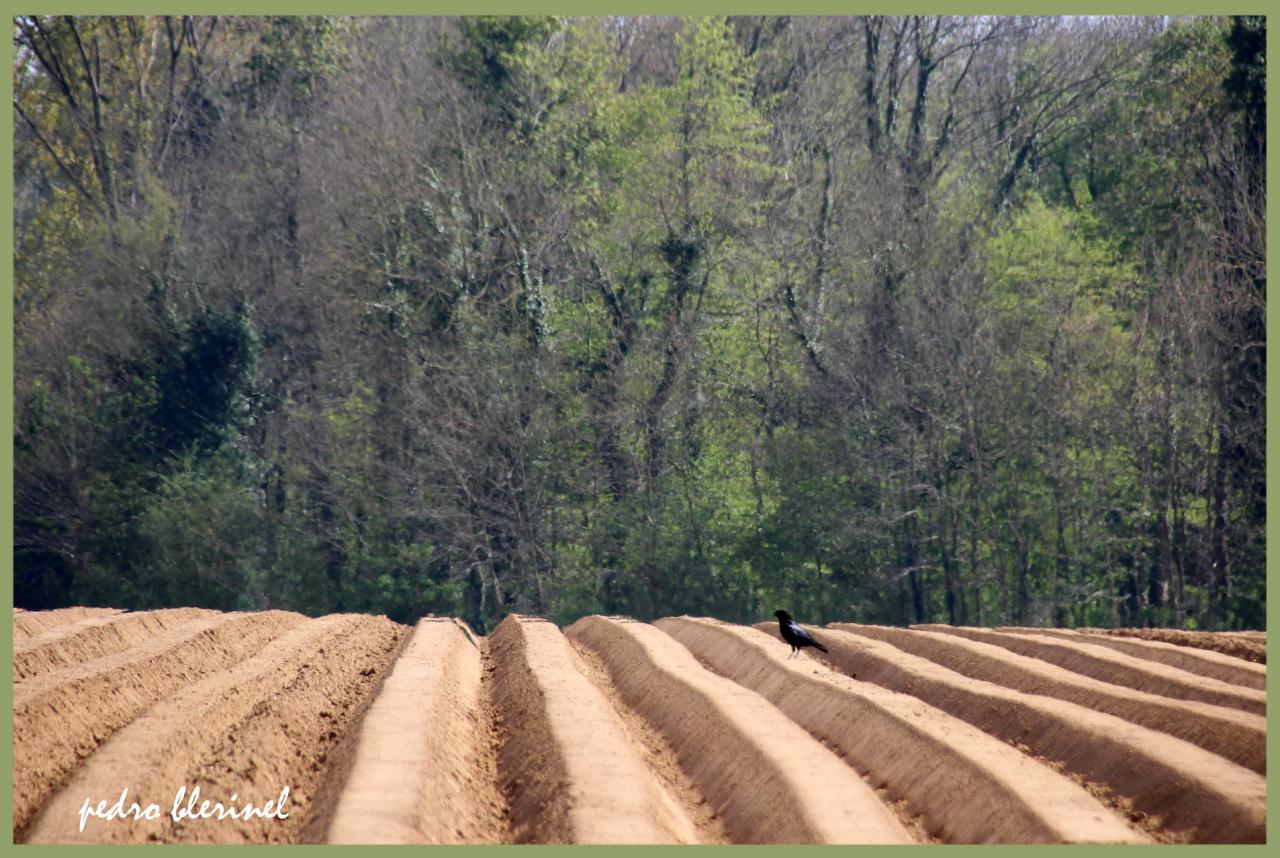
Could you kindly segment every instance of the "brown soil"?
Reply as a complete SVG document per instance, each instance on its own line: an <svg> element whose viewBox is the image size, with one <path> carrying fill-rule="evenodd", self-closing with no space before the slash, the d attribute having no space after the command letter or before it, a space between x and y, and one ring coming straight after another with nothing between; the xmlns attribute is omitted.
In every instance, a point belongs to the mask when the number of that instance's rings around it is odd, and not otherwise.
<svg viewBox="0 0 1280 858"><path fill-rule="evenodd" d="M1010 634L977 628L936 625L921 625L912 628L946 633L997 645L1022 655L1050 662L1070 670L1102 681L1177 699L1198 701L1237 709L1259 715L1266 715L1266 693L1194 674L1178 668L1126 655L1096 644L1068 642L1039 634Z"/></svg>
<svg viewBox="0 0 1280 858"><path fill-rule="evenodd" d="M121 613L121 609L107 608L72 607L39 612L15 611L13 627L15 642L41 634L59 626L67 625L89 618Z"/></svg>
<svg viewBox="0 0 1280 858"><path fill-rule="evenodd" d="M212 616L218 612L204 609L184 608L137 613L124 613L90 617L70 624L56 626L43 633L15 642L13 668L15 682L27 679L38 674L119 652L184 623Z"/></svg>
<svg viewBox="0 0 1280 858"><path fill-rule="evenodd" d="M395 664L359 730L352 769L337 799L331 823L307 839L325 839L331 843L500 843L505 839L504 808L485 761L492 756L483 719L480 646L458 621L430 618L419 621L402 656Z"/></svg>
<svg viewBox="0 0 1280 858"><path fill-rule="evenodd" d="M585 675L585 669L559 628L543 619L508 616L490 638L495 666L495 700L503 727L504 739L498 760L499 779L511 808L510 824L516 842L569 843L693 843L699 839L694 825L646 765L634 745L626 739L625 728L607 699Z"/></svg>
<svg viewBox="0 0 1280 858"><path fill-rule="evenodd" d="M1013 691L993 683L972 679L880 641L834 629L825 631L822 641L831 649L829 660L843 672L894 690L905 691L1004 740L1025 747L1089 781L1103 785L1150 817L1161 819L1158 827L1196 842L1265 843L1265 780L1258 774L1184 741L1063 700ZM757 627L777 636L777 623L760 623Z"/></svg>
<svg viewBox="0 0 1280 858"><path fill-rule="evenodd" d="M1067 633L1003 636L1042 647L1036 657L957 635L866 627L824 630L828 658L790 657L772 622L755 629L690 618L669 618L654 625L619 618L587 617L565 632L537 618L510 617L485 639L455 620L427 618L411 630L380 617L341 614L315 619L278 611L222 614L188 608L138 613L79 608L14 614L14 837L17 842L423 843L1110 842L1262 842L1266 833L1262 715L1124 686L1157 677L1249 697L1266 669L1208 651ZM285 818L171 820L170 811L179 788L237 809L278 799L286 786ZM109 807L127 788L127 802L156 803L155 819L79 820L86 797ZM1108 682L1048 661L1073 648L1093 670L1115 670ZM1238 643L1258 644L1257 636L1232 635Z"/></svg>
<svg viewBox="0 0 1280 858"><path fill-rule="evenodd" d="M993 682L1018 691L1063 699L1178 737L1265 775L1266 765L1266 718L1211 704L1172 699L1097 680L1044 661L1019 654L992 644L932 631L837 623L830 627L874 638L973 678Z"/></svg>
<svg viewBox="0 0 1280 858"><path fill-rule="evenodd" d="M718 672L763 695L888 794L889 800L904 800L910 812L921 817L929 834L950 843L1149 842L1146 838L1070 780L976 728L909 695L851 679L809 659L790 658L788 646L758 630L703 619L669 618L656 623Z"/></svg>
<svg viewBox="0 0 1280 858"><path fill-rule="evenodd" d="M1099 629L1085 628L1077 630L1085 633L1104 636L1131 637L1220 652L1233 657L1256 663L1267 664L1265 633L1223 633L1199 632L1165 629Z"/></svg>
<svg viewBox="0 0 1280 858"><path fill-rule="evenodd" d="M634 744L641 753L647 766L661 780L667 792L679 805L683 812L693 823L697 831L697 842L704 844L727 844L732 843L722 821L680 765L678 756L670 743L656 727L625 702L610 680L607 668L593 652L580 644L572 643L588 678L608 700L621 719L627 739Z"/></svg>
<svg viewBox="0 0 1280 858"><path fill-rule="evenodd" d="M567 629L569 637L591 649L604 663L624 700L660 729L676 751L682 766L725 823L726 830L736 842L769 843L900 843L912 840L906 830L857 774L761 696L703 668L686 649L652 625L625 620L589 616Z"/></svg>
<svg viewBox="0 0 1280 858"><path fill-rule="evenodd" d="M292 842L305 823L329 752L353 726L353 713L388 669L406 629L384 619L359 615L335 615L295 624L248 659L181 689L112 737L77 772L73 780L49 802L31 828L27 842ZM260 805L288 786L287 819L216 820L202 819L173 821L166 815L175 797L175 785L200 790L203 799ZM89 820L81 833L78 813L85 796L113 799L124 784L139 802L158 802L166 813L160 820Z"/></svg>
<svg viewBox="0 0 1280 858"><path fill-rule="evenodd" d="M14 797L14 831L20 835L49 795L64 785L73 771L117 730L128 724L164 697L206 676L214 675L257 652L274 636L305 619L301 615L283 612L214 615L168 630L128 650L36 676L15 685L13 709Z"/></svg>
<svg viewBox="0 0 1280 858"><path fill-rule="evenodd" d="M1199 649L1151 640L1102 635L1092 635L1074 630L1009 627L996 630L1018 633L1028 633L1045 635L1079 643L1090 643L1107 647L1135 657L1163 663L1197 674L1252 689L1266 691L1266 670L1264 665L1246 661L1211 650Z"/></svg>

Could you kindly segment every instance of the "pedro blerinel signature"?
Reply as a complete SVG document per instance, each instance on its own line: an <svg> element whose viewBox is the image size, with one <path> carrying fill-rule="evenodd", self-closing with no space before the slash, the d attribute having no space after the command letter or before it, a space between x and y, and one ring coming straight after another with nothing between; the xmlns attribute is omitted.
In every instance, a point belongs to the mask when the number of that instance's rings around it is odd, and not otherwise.
<svg viewBox="0 0 1280 858"><path fill-rule="evenodd" d="M168 815L175 823L184 820L224 819L246 820L257 818L288 819L288 814L285 810L291 788L285 785L278 796L261 804L240 801L238 795L233 793L228 802L201 800L199 785L189 791L184 784L176 792ZM162 816L160 804L151 803L144 806L137 801L129 801L127 786L109 807L105 798L94 805L87 796L79 812L79 826L82 833L88 818L93 817L109 821L118 819L155 820Z"/></svg>

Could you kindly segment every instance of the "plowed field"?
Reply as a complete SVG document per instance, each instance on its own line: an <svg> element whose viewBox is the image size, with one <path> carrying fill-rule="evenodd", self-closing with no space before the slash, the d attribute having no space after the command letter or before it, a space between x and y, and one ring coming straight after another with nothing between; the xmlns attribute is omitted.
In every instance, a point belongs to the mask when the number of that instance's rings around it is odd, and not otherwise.
<svg viewBox="0 0 1280 858"><path fill-rule="evenodd" d="M457 620L425 618L412 628L362 614L310 619L290 612L228 613L189 608L132 613L104 608L14 613L14 837L17 842L434 843L820 843L1265 842L1265 664L1255 658L1266 638L1215 636L1206 642L1040 629L896 628L837 623L813 631L831 652L793 656L772 622L749 627L684 616L649 622L590 616L563 630L542 619L512 616L483 639Z"/></svg>

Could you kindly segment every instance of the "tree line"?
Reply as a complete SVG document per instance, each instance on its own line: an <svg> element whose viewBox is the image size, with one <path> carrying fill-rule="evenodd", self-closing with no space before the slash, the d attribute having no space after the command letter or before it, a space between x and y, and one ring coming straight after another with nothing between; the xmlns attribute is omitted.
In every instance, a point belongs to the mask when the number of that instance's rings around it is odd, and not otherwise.
<svg viewBox="0 0 1280 858"><path fill-rule="evenodd" d="M1265 19L905 17L563 18L25 17L14 18L15 603L30 608L85 604L379 612L405 622L427 613L462 615L482 630L513 610L568 620L594 612L649 618L681 612L755 621L782 605L807 620L1262 628L1265 602Z"/></svg>

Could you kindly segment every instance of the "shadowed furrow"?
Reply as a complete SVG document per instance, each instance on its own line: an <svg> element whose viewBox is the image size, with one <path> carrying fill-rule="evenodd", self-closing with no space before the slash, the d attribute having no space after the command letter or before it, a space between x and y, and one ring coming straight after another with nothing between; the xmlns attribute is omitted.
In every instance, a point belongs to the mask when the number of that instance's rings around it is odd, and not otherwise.
<svg viewBox="0 0 1280 858"><path fill-rule="evenodd" d="M910 843L907 832L880 799L849 767L758 694L705 670L685 648L652 625L619 619L588 617L572 625L566 633L598 655L624 700L658 727L671 743L690 778L724 820L730 838L738 843Z"/></svg>
<svg viewBox="0 0 1280 858"><path fill-rule="evenodd" d="M1161 829L1197 842L1265 842L1265 781L1260 775L1187 742L1066 701L1014 691L995 684L969 678L883 642L831 628L822 637L830 651L829 660L849 675L915 696L1009 742L1025 745L1034 753L1109 789L1158 822ZM757 627L776 635L776 624L761 623Z"/></svg>
<svg viewBox="0 0 1280 858"><path fill-rule="evenodd" d="M51 800L31 828L28 842L295 842L320 785L328 753L345 734L397 654L405 629L384 619L360 615L331 615L295 624L252 657L191 684L156 705L112 737L76 773L72 781ZM171 820L166 816L177 786L199 789L206 798L226 802L235 794L243 801L272 799L288 785L288 819L214 820ZM160 803L167 813L158 821L89 819L82 833L77 812L86 796L113 799L126 784L139 801Z"/></svg>
<svg viewBox="0 0 1280 858"><path fill-rule="evenodd" d="M818 739L839 751L851 765L887 789L891 796L905 798L911 811L922 816L929 831L949 843L1150 842L1074 782L986 733L915 698L848 678L808 659L788 658L788 647L760 631L703 619L667 618L655 623L716 671L762 694Z"/></svg>
<svg viewBox="0 0 1280 858"><path fill-rule="evenodd" d="M215 611L205 609L180 608L134 613L125 613L91 617L72 624L56 627L44 633L16 643L14 648L13 667L15 681L21 681L41 673L60 669L125 650L184 623L216 615Z"/></svg>
<svg viewBox="0 0 1280 858"><path fill-rule="evenodd" d="M911 628L940 632L998 645L1019 654L1053 663L1072 671L1107 682L1176 699L1191 700L1234 708L1259 715L1265 715L1265 693L1196 675L1180 669L1128 656L1097 645L1069 643L1044 636L1000 633L983 629L937 625L920 625Z"/></svg>
<svg viewBox="0 0 1280 858"><path fill-rule="evenodd" d="M1001 627L996 630L1024 634L1035 634L1060 638L1069 642L1095 644L1139 658L1162 663L1203 676L1257 690L1266 691L1266 671L1265 666L1213 651L1151 640L1091 634L1065 629L1045 629L1021 627Z"/></svg>
<svg viewBox="0 0 1280 858"><path fill-rule="evenodd" d="M1059 698L1176 736L1265 775L1266 765L1266 718L1226 707L1168 698L1097 680L991 644L930 631L834 622L830 627L877 639L973 678L991 682L1019 691Z"/></svg>
<svg viewBox="0 0 1280 858"><path fill-rule="evenodd" d="M284 612L215 615L182 625L128 650L33 677L14 688L14 832L21 832L41 805L99 745L157 701L204 676L216 673L256 653L276 635L305 619L302 615Z"/></svg>

